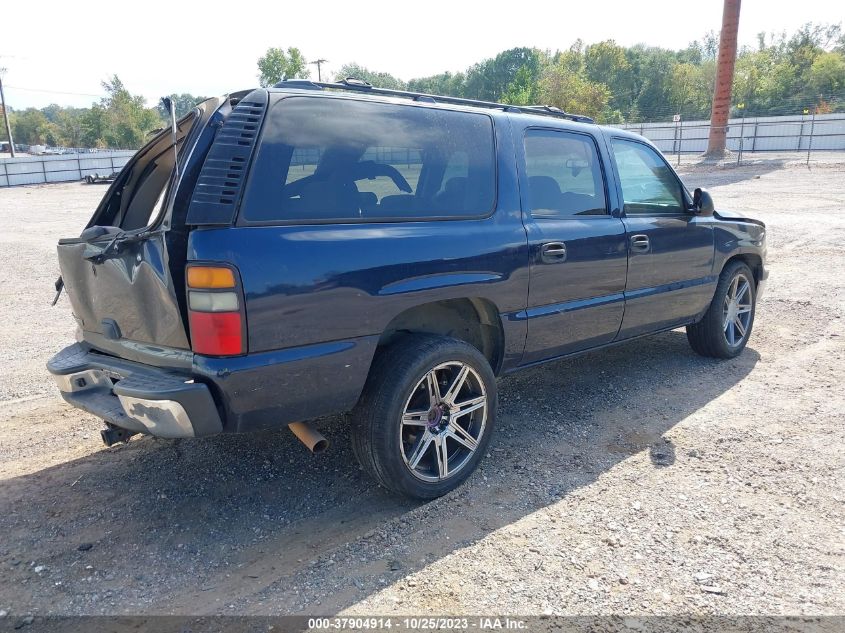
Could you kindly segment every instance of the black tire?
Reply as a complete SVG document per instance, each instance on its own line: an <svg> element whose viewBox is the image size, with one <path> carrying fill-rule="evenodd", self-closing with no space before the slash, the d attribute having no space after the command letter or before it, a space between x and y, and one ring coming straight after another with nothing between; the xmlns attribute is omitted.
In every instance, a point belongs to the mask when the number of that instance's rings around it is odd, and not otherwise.
<svg viewBox="0 0 845 633"><path fill-rule="evenodd" d="M431 499L444 495L462 484L472 473L487 450L496 420L497 392L495 376L486 358L474 347L457 339L425 335L409 335L379 352L370 371L361 399L352 414L352 446L359 463L381 485L398 494L419 499ZM442 392L444 400L423 414L430 401L427 377L430 373L439 379L438 398ZM454 398L447 387L456 385L464 366L468 366L462 385ZM406 404L420 418L414 423L405 424ZM441 478L441 462L438 458L442 449L446 452L447 475ZM471 410L466 406L484 396L486 406ZM418 465L412 469L410 459L417 457ZM474 439L474 450L463 444ZM450 474L447 466L453 461L456 465ZM464 435L457 437L459 421ZM462 403L467 411L460 413ZM450 397L454 407L446 402Z"/></svg>
<svg viewBox="0 0 845 633"><path fill-rule="evenodd" d="M751 269L740 260L727 264L721 274L711 303L703 318L697 323L687 326L687 338L693 350L702 356L727 359L737 357L745 347L750 337L754 322L756 307L756 283ZM750 299L750 307L744 332L739 339L734 338L733 344L729 339L731 335L726 332L726 297L732 289L733 281L737 279L748 282L748 292ZM737 327L728 325L734 329L734 336L741 331Z"/></svg>

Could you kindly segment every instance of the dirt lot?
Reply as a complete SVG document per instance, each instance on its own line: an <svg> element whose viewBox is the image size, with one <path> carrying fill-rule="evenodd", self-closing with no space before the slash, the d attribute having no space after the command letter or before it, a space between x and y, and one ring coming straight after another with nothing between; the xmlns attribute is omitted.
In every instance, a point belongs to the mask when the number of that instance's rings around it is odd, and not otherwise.
<svg viewBox="0 0 845 633"><path fill-rule="evenodd" d="M105 450L98 437L99 421L62 403L42 367L49 355L72 339L73 326L66 297L50 309L57 237L77 234L104 188L72 184L0 190L0 297L0 343L5 353L0 373L0 611L15 614L175 613L540 614L832 614L845 612L845 442L845 167L830 165L807 168L770 163L735 169L688 169L687 182L710 187L718 206L744 211L767 221L771 276L748 350L735 361L719 362L694 356L680 330L529 371L501 380L501 420L497 438L479 473L454 494L425 505L395 499L366 480L348 449L343 419L329 421L324 430L334 445L327 454L313 458L288 432L174 442L145 438Z"/></svg>

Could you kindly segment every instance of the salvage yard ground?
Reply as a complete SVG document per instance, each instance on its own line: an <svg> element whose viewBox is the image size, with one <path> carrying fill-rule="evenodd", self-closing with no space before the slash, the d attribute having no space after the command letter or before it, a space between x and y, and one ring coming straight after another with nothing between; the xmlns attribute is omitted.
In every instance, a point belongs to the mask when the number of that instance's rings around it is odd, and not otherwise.
<svg viewBox="0 0 845 633"><path fill-rule="evenodd" d="M400 500L375 487L353 460L342 418L326 422L331 450L314 458L288 431L181 441L134 438L127 447L102 448L98 420L61 402L43 367L47 357L72 340L74 326L66 296L50 309L57 269L54 245L58 238L78 234L105 188L73 184L0 189L0 345L4 352L0 370L0 610L13 614L286 614L290 613L407 614L840 614L845 612L845 205L845 167L840 163L807 167L770 161L734 169L683 167L688 185L709 187L718 207L740 210L767 222L771 277L747 351L735 361L717 361L695 356L678 330L619 347L539 367L502 380L499 433L479 472L456 492L426 505Z"/></svg>

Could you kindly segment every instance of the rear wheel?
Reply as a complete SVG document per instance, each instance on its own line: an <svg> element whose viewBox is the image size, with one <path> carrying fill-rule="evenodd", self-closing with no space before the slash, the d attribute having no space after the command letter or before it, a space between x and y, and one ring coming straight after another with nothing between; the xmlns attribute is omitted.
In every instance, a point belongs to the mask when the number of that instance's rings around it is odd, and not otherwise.
<svg viewBox="0 0 845 633"><path fill-rule="evenodd" d="M497 399L495 378L487 360L476 348L462 341L445 337L410 336L380 353L375 361L360 403L353 413L352 438L354 453L366 471L386 488L407 496L423 499L435 498L453 490L470 476L485 452L494 428Z"/></svg>
<svg viewBox="0 0 845 633"><path fill-rule="evenodd" d="M750 336L754 320L756 304L756 287L753 275L750 269L745 263L738 261L730 264L722 271L711 305L700 322L687 327L687 336L693 350L702 355L719 358L734 358L744 349Z"/></svg>

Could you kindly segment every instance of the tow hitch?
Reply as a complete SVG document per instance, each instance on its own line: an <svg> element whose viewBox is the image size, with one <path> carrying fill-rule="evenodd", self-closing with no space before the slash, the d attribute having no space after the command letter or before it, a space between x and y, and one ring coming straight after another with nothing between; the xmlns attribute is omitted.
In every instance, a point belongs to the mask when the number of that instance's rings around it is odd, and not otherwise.
<svg viewBox="0 0 845 633"><path fill-rule="evenodd" d="M120 442L127 443L131 437L138 434L107 423L107 428L100 431L104 444L108 447Z"/></svg>

